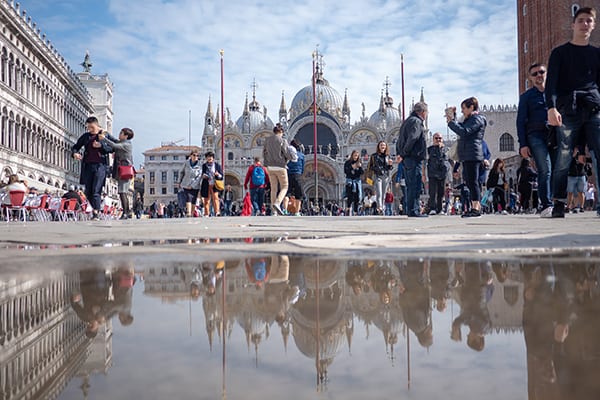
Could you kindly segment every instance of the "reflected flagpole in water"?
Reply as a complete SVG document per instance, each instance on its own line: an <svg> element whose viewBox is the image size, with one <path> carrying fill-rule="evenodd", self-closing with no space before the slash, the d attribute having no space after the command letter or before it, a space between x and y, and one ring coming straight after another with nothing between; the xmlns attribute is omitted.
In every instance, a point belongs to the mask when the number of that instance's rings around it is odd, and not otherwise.
<svg viewBox="0 0 600 400"><path fill-rule="evenodd" d="M411 372L410 353L410 330L409 330L407 325L406 324L406 329L407 349L407 387L410 391L411 376Z"/></svg>
<svg viewBox="0 0 600 400"><path fill-rule="evenodd" d="M316 352L316 356L317 386L317 392L320 392L322 382L321 378L320 357L320 314L319 310L320 296L319 287L320 273L320 269L319 258L316 261Z"/></svg>
<svg viewBox="0 0 600 400"><path fill-rule="evenodd" d="M226 295L225 291L226 285L226 272L225 267L223 267L221 284L222 298L221 297L222 305L221 332L222 338L222 399L224 400L227 398L226 393L226 343L227 339L226 326L227 321L226 314Z"/></svg>

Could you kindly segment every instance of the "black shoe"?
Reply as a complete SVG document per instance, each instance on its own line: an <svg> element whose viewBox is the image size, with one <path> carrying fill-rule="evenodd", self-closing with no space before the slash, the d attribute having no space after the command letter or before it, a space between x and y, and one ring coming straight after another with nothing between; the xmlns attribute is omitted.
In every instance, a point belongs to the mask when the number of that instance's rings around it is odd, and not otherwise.
<svg viewBox="0 0 600 400"><path fill-rule="evenodd" d="M559 201L555 201L552 212L552 218L565 218L565 204Z"/></svg>
<svg viewBox="0 0 600 400"><path fill-rule="evenodd" d="M462 215L462 218L474 218L481 217L481 214L479 210L472 209L466 213Z"/></svg>

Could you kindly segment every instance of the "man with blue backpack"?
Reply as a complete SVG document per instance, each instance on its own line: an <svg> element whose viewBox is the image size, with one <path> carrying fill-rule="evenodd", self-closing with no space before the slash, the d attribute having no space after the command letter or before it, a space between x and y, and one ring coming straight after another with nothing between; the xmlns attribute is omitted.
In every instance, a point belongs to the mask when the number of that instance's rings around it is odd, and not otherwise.
<svg viewBox="0 0 600 400"><path fill-rule="evenodd" d="M248 191L248 184L250 191L250 195L252 203L254 215L261 215L264 201L265 188L266 188L269 182L269 176L266 168L262 165L259 157L255 157L252 165L248 167L244 183L244 189Z"/></svg>

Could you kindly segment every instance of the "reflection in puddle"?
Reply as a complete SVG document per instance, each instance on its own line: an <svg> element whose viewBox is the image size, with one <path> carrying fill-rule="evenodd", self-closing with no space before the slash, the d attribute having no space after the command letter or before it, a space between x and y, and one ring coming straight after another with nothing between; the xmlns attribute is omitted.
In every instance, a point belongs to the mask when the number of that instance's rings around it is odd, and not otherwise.
<svg viewBox="0 0 600 400"><path fill-rule="evenodd" d="M86 244L60 244L38 243L28 243L4 241L0 243L0 249L35 250L54 250L78 248L111 247L137 247L167 245L194 245L228 243L245 243L249 244L268 243L276 243L293 239L318 239L322 236L306 236L300 237L278 236L272 237L257 237L235 238L198 238L176 239L142 240L135 240L120 242L108 241Z"/></svg>
<svg viewBox="0 0 600 400"><path fill-rule="evenodd" d="M333 398L438 398L535 399L598 398L600 365L600 268L593 263L571 264L565 259L554 262L477 262L458 260L354 260L268 255L236 259L189 261L144 258L88 259L83 269L73 269L66 258L63 272L0 276L0 399L41 398L77 399L84 398L158 398L315 398L315 391L326 392ZM249 394L248 381L258 394Z"/></svg>

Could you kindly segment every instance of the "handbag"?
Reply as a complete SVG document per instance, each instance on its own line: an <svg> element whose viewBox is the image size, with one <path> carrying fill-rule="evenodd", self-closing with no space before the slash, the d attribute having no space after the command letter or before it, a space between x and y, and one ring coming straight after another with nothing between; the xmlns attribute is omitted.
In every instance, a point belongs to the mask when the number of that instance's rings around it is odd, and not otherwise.
<svg viewBox="0 0 600 400"><path fill-rule="evenodd" d="M131 165L119 165L118 168L118 174L119 180L128 180L132 179L135 175L135 170L133 166Z"/></svg>
<svg viewBox="0 0 600 400"><path fill-rule="evenodd" d="M224 189L224 180L220 179L222 180L215 179L214 184L214 189L218 191L223 191Z"/></svg>

